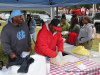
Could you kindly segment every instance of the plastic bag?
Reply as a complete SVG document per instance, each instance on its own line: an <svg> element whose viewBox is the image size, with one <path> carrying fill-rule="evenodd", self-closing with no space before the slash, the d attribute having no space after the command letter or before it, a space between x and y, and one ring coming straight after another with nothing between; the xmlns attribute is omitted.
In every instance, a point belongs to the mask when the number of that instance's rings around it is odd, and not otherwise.
<svg viewBox="0 0 100 75"><path fill-rule="evenodd" d="M71 63L79 61L79 58L76 57L71 55L70 55L63 56L63 59L66 60L67 58L68 62L73 62Z"/></svg>
<svg viewBox="0 0 100 75"><path fill-rule="evenodd" d="M84 46L79 46L72 50L73 54L74 53L82 55L89 56L90 52L86 49L85 50Z"/></svg>
<svg viewBox="0 0 100 75"><path fill-rule="evenodd" d="M62 52L58 52L57 56L54 58L50 58L50 61L55 64L61 66L67 63L68 62L67 59L63 59Z"/></svg>
<svg viewBox="0 0 100 75"><path fill-rule="evenodd" d="M24 58L31 53L29 52L22 52L21 57Z"/></svg>

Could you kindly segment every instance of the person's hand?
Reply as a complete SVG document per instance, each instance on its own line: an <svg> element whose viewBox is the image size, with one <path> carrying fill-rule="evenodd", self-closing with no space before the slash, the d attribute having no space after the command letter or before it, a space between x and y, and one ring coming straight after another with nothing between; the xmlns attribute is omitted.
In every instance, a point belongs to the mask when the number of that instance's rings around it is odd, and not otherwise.
<svg viewBox="0 0 100 75"><path fill-rule="evenodd" d="M16 53L15 55L14 53L11 57L11 59L16 59L17 57Z"/></svg>
<svg viewBox="0 0 100 75"><path fill-rule="evenodd" d="M57 56L56 57L56 62L61 63L62 57L62 52L58 52Z"/></svg>
<svg viewBox="0 0 100 75"><path fill-rule="evenodd" d="M30 25L29 29L33 28L31 27Z"/></svg>
<svg viewBox="0 0 100 75"><path fill-rule="evenodd" d="M66 40L64 42L65 44L68 40L68 39L67 37Z"/></svg>
<svg viewBox="0 0 100 75"><path fill-rule="evenodd" d="M29 52L31 53L32 52L32 48L30 46L29 48Z"/></svg>
<svg viewBox="0 0 100 75"><path fill-rule="evenodd" d="M70 35L70 32L66 34L66 35Z"/></svg>
<svg viewBox="0 0 100 75"><path fill-rule="evenodd" d="M81 37L79 40L81 41Z"/></svg>
<svg viewBox="0 0 100 75"><path fill-rule="evenodd" d="M48 60L49 62L50 58L51 57L46 56L46 60Z"/></svg>

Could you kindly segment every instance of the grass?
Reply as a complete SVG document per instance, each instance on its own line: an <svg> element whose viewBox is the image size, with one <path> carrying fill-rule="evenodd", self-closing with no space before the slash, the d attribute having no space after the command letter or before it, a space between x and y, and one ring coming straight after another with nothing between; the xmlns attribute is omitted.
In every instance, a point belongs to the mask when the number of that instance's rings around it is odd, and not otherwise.
<svg viewBox="0 0 100 75"><path fill-rule="evenodd" d="M93 51L94 51L98 52L99 50L99 48L100 38L96 38L98 39L93 40L93 46L92 44Z"/></svg>
<svg viewBox="0 0 100 75"><path fill-rule="evenodd" d="M2 29L5 24L5 22L0 22L1 23L0 30L0 34L2 30Z"/></svg>
<svg viewBox="0 0 100 75"><path fill-rule="evenodd" d="M31 55L34 54L35 50L34 52L34 47L35 45L33 41L34 40L31 40L32 44L31 48L32 46L32 50ZM37 37L37 35L40 29L41 28L36 28L35 31L36 39Z"/></svg>
<svg viewBox="0 0 100 75"><path fill-rule="evenodd" d="M98 52L99 48L100 38L97 38L97 39L93 41L93 47L92 45L93 50ZM4 53L1 47L1 43L0 46L0 60L3 60L8 63L8 56L5 54ZM35 45L32 39L32 51L31 55L34 54L35 50L34 52L34 47ZM35 31L36 37L38 33L38 32L40 29L41 28L36 28ZM1 31L5 23L3 22L1 22L2 25L0 27L0 34L1 32Z"/></svg>

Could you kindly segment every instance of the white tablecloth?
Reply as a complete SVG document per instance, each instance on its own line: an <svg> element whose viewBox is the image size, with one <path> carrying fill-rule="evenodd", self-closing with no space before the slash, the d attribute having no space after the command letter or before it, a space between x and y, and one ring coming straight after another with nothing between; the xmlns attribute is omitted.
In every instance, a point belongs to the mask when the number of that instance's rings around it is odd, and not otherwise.
<svg viewBox="0 0 100 75"><path fill-rule="evenodd" d="M73 53L72 50L78 46L74 46L67 44L69 45L65 44L64 45L64 53L71 54L75 55L82 58L89 59L87 56L84 56ZM100 57L95 57L97 58L93 57L91 61L93 61L100 64L100 60L99 62L100 58ZM99 56L99 52L97 52L93 51L93 54L97 55L98 56ZM89 49L88 51L90 51ZM70 46L71 46L71 47L70 48Z"/></svg>
<svg viewBox="0 0 100 75"><path fill-rule="evenodd" d="M64 49L69 47L73 47L75 46L65 43L64 44Z"/></svg>
<svg viewBox="0 0 100 75"><path fill-rule="evenodd" d="M38 75L46 75L47 71L46 73L47 69L46 66L47 68L46 63L47 65L45 57L36 55L32 55L31 58L32 56L35 60L35 62L34 63L30 65L28 73L24 74L21 74L17 73L17 71L19 67L13 66L12 68L6 69L7 68L3 67L2 71L0 71L0 75L33 75L31 74ZM80 55L75 54L71 51L75 48L76 48L76 46L70 45L66 43L64 45L64 52L66 53L75 55L82 58L88 59L88 57ZM100 60L99 62L100 58L100 57L96 58L92 58L91 62L92 61L93 61L100 64ZM99 55L97 54L99 53L94 51L94 54L97 55ZM59 75L59 74L58 73L58 75Z"/></svg>
<svg viewBox="0 0 100 75"><path fill-rule="evenodd" d="M28 73L22 73L24 74L20 73L17 73L17 69L18 70L20 66L15 66L9 67L7 70L6 67L2 67L4 68L0 71L0 75L46 75L47 71L46 73L47 67L46 63L47 65L46 60L44 56L37 55L33 55L30 57L34 58L35 62L34 60L34 63L33 63L29 66Z"/></svg>

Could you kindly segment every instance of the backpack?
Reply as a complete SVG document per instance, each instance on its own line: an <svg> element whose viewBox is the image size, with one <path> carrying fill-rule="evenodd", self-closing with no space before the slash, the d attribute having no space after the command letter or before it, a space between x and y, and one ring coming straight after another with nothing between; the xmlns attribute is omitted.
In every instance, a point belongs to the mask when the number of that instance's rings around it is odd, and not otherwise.
<svg viewBox="0 0 100 75"><path fill-rule="evenodd" d="M97 38L96 29L93 25L92 27L92 40L95 40ZM86 28L86 33L87 31L87 29L88 25Z"/></svg>

